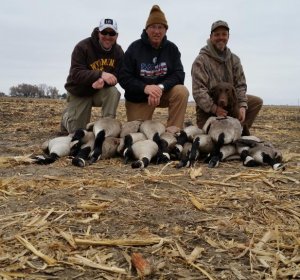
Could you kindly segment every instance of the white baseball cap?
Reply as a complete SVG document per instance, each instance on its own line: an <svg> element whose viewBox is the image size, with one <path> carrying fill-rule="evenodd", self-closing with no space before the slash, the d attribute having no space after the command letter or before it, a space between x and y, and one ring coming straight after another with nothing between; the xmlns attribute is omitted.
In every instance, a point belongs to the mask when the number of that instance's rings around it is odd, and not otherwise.
<svg viewBox="0 0 300 280"><path fill-rule="evenodd" d="M117 34L118 32L117 22L113 19L108 18L104 18L100 20L99 29L99 31L103 31L104 29L109 28L113 29Z"/></svg>

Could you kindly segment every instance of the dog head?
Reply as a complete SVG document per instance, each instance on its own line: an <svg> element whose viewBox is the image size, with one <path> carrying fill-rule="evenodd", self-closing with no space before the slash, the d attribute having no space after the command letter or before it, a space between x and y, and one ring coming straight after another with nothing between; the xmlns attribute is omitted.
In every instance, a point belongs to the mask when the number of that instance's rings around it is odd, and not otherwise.
<svg viewBox="0 0 300 280"><path fill-rule="evenodd" d="M225 82L220 82L210 90L209 94L213 100L214 104L227 110L229 115L233 117L238 117L238 101L235 89L232 84Z"/></svg>

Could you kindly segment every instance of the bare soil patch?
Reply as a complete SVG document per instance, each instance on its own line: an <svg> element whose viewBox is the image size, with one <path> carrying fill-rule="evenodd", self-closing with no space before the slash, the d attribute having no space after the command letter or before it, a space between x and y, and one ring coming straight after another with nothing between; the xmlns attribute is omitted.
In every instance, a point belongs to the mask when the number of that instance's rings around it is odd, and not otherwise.
<svg viewBox="0 0 300 280"><path fill-rule="evenodd" d="M217 169L210 169L200 161L194 169L176 169L174 161L166 165L151 165L145 171L133 170L119 158L103 160L85 168L73 167L69 158L63 158L48 166L40 166L26 162L29 154L41 154L40 144L45 140L58 135L61 113L64 107L64 101L58 100L0 98L0 278L5 279L143 279L133 266L131 259L132 253L139 253L149 264L152 274L143 278L145 279L300 279L300 113L299 107L277 106L264 106L251 132L261 138L272 142L283 152L286 169L275 172L270 167L245 168L240 161L223 162ZM189 104L187 118L194 121L194 104ZM124 106L121 102L117 118L125 122ZM154 117L163 121L166 117L166 110L158 110ZM93 113L94 120L99 112L96 108Z"/></svg>

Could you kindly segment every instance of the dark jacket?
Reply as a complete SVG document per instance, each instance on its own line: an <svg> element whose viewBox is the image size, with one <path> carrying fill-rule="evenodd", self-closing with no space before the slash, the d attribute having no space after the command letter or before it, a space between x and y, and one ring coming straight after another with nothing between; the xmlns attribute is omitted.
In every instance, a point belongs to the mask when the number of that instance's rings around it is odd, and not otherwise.
<svg viewBox="0 0 300 280"><path fill-rule="evenodd" d="M102 75L102 71L108 72L114 74L119 79L119 72L123 59L124 53L120 45L116 44L108 51L103 50L99 43L98 34L99 30L97 26L92 32L91 36L79 42L75 47L72 53L71 61L71 65L65 88L68 92L77 96L89 96L95 93L99 89L93 89L92 84Z"/></svg>
<svg viewBox="0 0 300 280"><path fill-rule="evenodd" d="M167 40L166 35L164 38L159 49L153 48L150 43L145 29L141 35L141 39L134 41L128 48L124 56L124 62L120 71L119 82L125 91L125 99L131 102L139 103L142 102L147 102L148 97L144 92L145 85L156 84L163 84L166 92L178 84L183 84L185 75L181 59L181 55L176 45L173 43Z"/></svg>

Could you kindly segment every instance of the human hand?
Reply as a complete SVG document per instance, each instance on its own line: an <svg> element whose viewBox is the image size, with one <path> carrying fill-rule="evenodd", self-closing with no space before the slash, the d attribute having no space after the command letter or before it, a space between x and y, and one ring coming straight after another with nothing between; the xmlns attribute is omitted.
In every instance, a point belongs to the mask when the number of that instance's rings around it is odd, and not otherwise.
<svg viewBox="0 0 300 280"><path fill-rule="evenodd" d="M156 97L149 95L148 98L148 103L150 106L154 106L155 107L159 105L160 103L160 97Z"/></svg>
<svg viewBox="0 0 300 280"><path fill-rule="evenodd" d="M246 114L246 108L245 107L241 107L239 110L239 120L242 124L245 120Z"/></svg>
<svg viewBox="0 0 300 280"><path fill-rule="evenodd" d="M101 78L99 78L99 79L95 81L92 85L93 88L96 89L102 89L104 86L104 80Z"/></svg>
<svg viewBox="0 0 300 280"><path fill-rule="evenodd" d="M144 93L152 97L159 98L159 100L162 95L162 93L163 93L161 88L157 85L146 85L144 89Z"/></svg>
<svg viewBox="0 0 300 280"><path fill-rule="evenodd" d="M112 85L112 86L117 84L117 82L118 82L116 77L113 74L106 72L103 71L101 77L108 85Z"/></svg>

